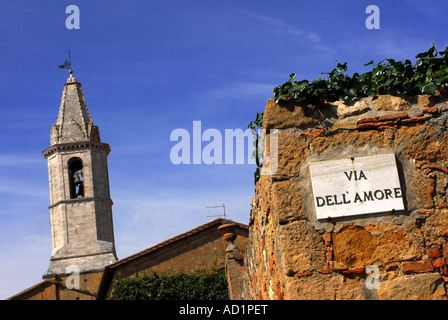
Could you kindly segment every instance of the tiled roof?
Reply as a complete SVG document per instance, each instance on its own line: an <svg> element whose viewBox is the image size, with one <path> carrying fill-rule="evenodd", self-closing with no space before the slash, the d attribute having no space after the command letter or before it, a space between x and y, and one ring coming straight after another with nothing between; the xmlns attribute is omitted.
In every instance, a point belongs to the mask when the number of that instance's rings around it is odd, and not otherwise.
<svg viewBox="0 0 448 320"><path fill-rule="evenodd" d="M118 266L140 257L148 254L162 248L179 240L186 238L211 227L219 224L230 223L235 223L239 225L241 229L246 229L250 228L246 225L226 219L218 218L197 227L188 231L163 241L157 244L139 252L117 261L108 266L108 268L114 268Z"/></svg>
<svg viewBox="0 0 448 320"><path fill-rule="evenodd" d="M48 286L52 284L52 282L47 280L45 280L43 281L38 283L16 294L6 299L7 300L18 300L16 299L22 300L22 296L29 294L31 294L35 291L37 291Z"/></svg>
<svg viewBox="0 0 448 320"><path fill-rule="evenodd" d="M189 237L199 233L200 232L215 226L230 223L234 223L238 225L241 229L249 230L249 226L244 224L239 223L231 220L221 218L217 218L209 222L183 233L168 239L146 249L122 259L119 260L107 266L104 271L100 284L97 295L96 299L101 300L105 298L110 282L117 267L125 264L135 260L141 257L148 255L169 245L178 241Z"/></svg>

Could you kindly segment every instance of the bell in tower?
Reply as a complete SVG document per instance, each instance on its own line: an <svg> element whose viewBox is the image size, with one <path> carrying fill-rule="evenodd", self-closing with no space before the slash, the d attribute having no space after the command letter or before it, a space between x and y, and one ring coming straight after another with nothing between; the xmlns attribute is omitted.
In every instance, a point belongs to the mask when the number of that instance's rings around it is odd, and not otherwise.
<svg viewBox="0 0 448 320"><path fill-rule="evenodd" d="M75 198L80 198L84 197L84 193L82 176L80 171L76 171L74 175L74 182Z"/></svg>
<svg viewBox="0 0 448 320"><path fill-rule="evenodd" d="M74 159L76 160L72 161L69 167L70 179L70 191L71 197L72 199L79 198L83 198L84 196L84 191L83 170L82 161L79 159Z"/></svg>

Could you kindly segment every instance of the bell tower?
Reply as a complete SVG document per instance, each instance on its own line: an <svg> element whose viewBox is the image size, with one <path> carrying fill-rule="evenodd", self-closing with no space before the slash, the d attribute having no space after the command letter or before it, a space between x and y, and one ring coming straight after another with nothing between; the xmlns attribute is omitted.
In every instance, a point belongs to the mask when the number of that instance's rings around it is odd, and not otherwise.
<svg viewBox="0 0 448 320"><path fill-rule="evenodd" d="M74 71L70 70L70 76L64 86L58 116L56 122L52 127L51 134L51 146L43 152L48 164L50 195L50 203L49 207L51 220L52 250L49 268L43 277L47 278L67 274L74 267L81 273L102 271L104 267L117 260L115 249L112 213L112 207L113 203L110 197L107 157L110 152L109 145L100 141L99 127L94 125L86 104L80 83L72 76Z"/></svg>

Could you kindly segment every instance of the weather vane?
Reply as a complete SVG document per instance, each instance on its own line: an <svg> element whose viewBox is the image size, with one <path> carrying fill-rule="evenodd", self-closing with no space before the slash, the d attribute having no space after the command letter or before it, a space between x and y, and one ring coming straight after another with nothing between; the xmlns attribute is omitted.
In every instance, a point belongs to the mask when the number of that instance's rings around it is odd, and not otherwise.
<svg viewBox="0 0 448 320"><path fill-rule="evenodd" d="M62 65L59 65L58 68L65 69L73 70L72 69L71 58L70 51L69 49L68 53L69 59L64 61L66 62Z"/></svg>

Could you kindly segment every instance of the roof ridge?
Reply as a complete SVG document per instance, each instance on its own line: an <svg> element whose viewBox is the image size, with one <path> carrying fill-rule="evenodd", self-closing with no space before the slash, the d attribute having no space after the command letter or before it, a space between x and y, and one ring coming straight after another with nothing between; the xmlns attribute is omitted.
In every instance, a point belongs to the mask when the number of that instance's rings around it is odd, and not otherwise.
<svg viewBox="0 0 448 320"><path fill-rule="evenodd" d="M17 297L27 293L41 286L51 284L51 281L47 280L44 280L23 290L16 294L5 299L6 300L13 300Z"/></svg>

